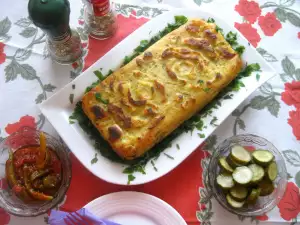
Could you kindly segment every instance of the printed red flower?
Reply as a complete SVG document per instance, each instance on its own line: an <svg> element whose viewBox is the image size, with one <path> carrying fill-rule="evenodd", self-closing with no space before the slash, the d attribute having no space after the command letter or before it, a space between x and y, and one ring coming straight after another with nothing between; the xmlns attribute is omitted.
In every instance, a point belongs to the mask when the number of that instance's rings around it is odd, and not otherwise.
<svg viewBox="0 0 300 225"><path fill-rule="evenodd" d="M7 134L11 134L17 131L22 127L26 127L25 126L29 127L36 128L35 118L31 116L26 115L26 116L21 117L19 121L15 123L11 124L8 124L5 128L5 130Z"/></svg>
<svg viewBox="0 0 300 225"><path fill-rule="evenodd" d="M3 210L5 209L0 208L0 225L5 225L9 223L10 219L10 215L5 211Z"/></svg>
<svg viewBox="0 0 300 225"><path fill-rule="evenodd" d="M264 16L260 16L258 19L258 23L261 28L266 36L273 36L282 26L280 22L276 17L275 13L268 13Z"/></svg>
<svg viewBox="0 0 300 225"><path fill-rule="evenodd" d="M5 44L1 42L0 43L0 64L4 63L6 59L6 54L4 52L4 48Z"/></svg>
<svg viewBox="0 0 300 225"><path fill-rule="evenodd" d="M78 20L78 22L81 26L82 25L84 24L84 20Z"/></svg>
<svg viewBox="0 0 300 225"><path fill-rule="evenodd" d="M253 152L255 149L255 147L253 146L243 146L245 149L251 152Z"/></svg>
<svg viewBox="0 0 300 225"><path fill-rule="evenodd" d="M294 136L298 139L296 140L300 140L300 111L298 108L297 111L290 111L289 114L290 118L288 119L288 123L292 128L292 129Z"/></svg>
<svg viewBox="0 0 300 225"><path fill-rule="evenodd" d="M240 23L235 23L235 28L237 28L245 37L254 47L258 47L257 46L258 43L261 39L257 31L257 29L253 28L250 24L246 23L238 24Z"/></svg>
<svg viewBox="0 0 300 225"><path fill-rule="evenodd" d="M73 62L75 63L72 63L72 67L75 69L79 67L77 66L79 66L77 62Z"/></svg>
<svg viewBox="0 0 300 225"><path fill-rule="evenodd" d="M300 32L298 32L298 39L300 39Z"/></svg>
<svg viewBox="0 0 300 225"><path fill-rule="evenodd" d="M288 221L296 217L300 211L300 195L299 188L292 182L288 182L287 186L286 191L283 197L279 203L278 206L280 213L280 214L283 219Z"/></svg>
<svg viewBox="0 0 300 225"><path fill-rule="evenodd" d="M285 83L285 91L281 93L281 97L282 101L286 103L286 104L290 106L293 105L297 108L300 108L300 81L293 81L290 83Z"/></svg>
<svg viewBox="0 0 300 225"><path fill-rule="evenodd" d="M262 214L264 215L256 216L257 221L258 220L263 221L267 221L269 219L267 215L266 214Z"/></svg>
<svg viewBox="0 0 300 225"><path fill-rule="evenodd" d="M253 1L244 0L240 0L238 5L235 6L235 10L248 21L252 24L255 22L260 15L261 14L261 10L258 4L259 3L257 3Z"/></svg>

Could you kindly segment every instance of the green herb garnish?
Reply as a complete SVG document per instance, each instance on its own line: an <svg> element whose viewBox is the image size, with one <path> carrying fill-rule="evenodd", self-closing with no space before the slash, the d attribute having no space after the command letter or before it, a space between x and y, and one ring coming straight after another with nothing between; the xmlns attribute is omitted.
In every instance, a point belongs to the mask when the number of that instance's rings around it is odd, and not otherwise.
<svg viewBox="0 0 300 225"><path fill-rule="evenodd" d="M205 138L205 134L198 133L198 136L201 138Z"/></svg>
<svg viewBox="0 0 300 225"><path fill-rule="evenodd" d="M69 96L69 100L72 105L74 101L74 94L70 94Z"/></svg>
<svg viewBox="0 0 300 225"><path fill-rule="evenodd" d="M151 160L151 163L155 171L158 171L158 169L157 169L153 160Z"/></svg>
<svg viewBox="0 0 300 225"><path fill-rule="evenodd" d="M136 177L131 174L128 174L128 181L127 183L128 185L132 182L130 181L134 181Z"/></svg>
<svg viewBox="0 0 300 225"><path fill-rule="evenodd" d="M98 159L97 157L97 153L95 153L95 155L93 159L91 160L91 164L93 164L97 163Z"/></svg>
<svg viewBox="0 0 300 225"><path fill-rule="evenodd" d="M258 74L256 74L256 80L259 81L260 77L260 75Z"/></svg>
<svg viewBox="0 0 300 225"><path fill-rule="evenodd" d="M205 82L203 80L199 80L198 82L199 84L203 84Z"/></svg>
<svg viewBox="0 0 300 225"><path fill-rule="evenodd" d="M176 144L176 147L179 151L180 149L180 148L179 144Z"/></svg>
<svg viewBox="0 0 300 225"><path fill-rule="evenodd" d="M245 50L245 47L240 45L239 46L232 48L240 55L242 55Z"/></svg>
<svg viewBox="0 0 300 225"><path fill-rule="evenodd" d="M207 20L207 23L215 23L215 20L213 18L209 17Z"/></svg>
<svg viewBox="0 0 300 225"><path fill-rule="evenodd" d="M218 126L218 125L214 123L218 120L217 117L214 116L210 123L211 125Z"/></svg>
<svg viewBox="0 0 300 225"><path fill-rule="evenodd" d="M102 102L103 104L107 104L110 102L107 100L102 98L101 94L99 93L95 93L95 97L97 101Z"/></svg>
<svg viewBox="0 0 300 225"><path fill-rule="evenodd" d="M212 89L207 87L202 90L207 93Z"/></svg>
<svg viewBox="0 0 300 225"><path fill-rule="evenodd" d="M97 76L100 81L103 81L105 78L100 70L96 70L95 72L94 70L94 74Z"/></svg>
<svg viewBox="0 0 300 225"><path fill-rule="evenodd" d="M175 158L170 155L166 153L162 153L170 159L175 160L173 159Z"/></svg>

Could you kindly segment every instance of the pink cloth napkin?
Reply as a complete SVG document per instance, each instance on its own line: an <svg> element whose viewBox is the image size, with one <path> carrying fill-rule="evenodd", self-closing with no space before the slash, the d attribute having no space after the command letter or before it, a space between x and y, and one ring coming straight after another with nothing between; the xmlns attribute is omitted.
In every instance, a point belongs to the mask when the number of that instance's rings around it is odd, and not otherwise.
<svg viewBox="0 0 300 225"><path fill-rule="evenodd" d="M100 218L94 215L86 209L84 208L80 209L76 212L78 213L85 218L86 218L94 224L92 225L122 225L117 223L116 223L103 219ZM67 225L64 220L68 214L70 214L71 213L61 211L53 210L51 210L51 213L48 222L51 225Z"/></svg>

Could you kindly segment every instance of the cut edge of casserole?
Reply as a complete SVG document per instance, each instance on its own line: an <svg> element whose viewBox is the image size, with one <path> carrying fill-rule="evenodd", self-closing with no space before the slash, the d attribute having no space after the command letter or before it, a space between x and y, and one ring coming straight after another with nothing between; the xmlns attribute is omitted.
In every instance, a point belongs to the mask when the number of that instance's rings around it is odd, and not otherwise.
<svg viewBox="0 0 300 225"><path fill-rule="evenodd" d="M204 107L225 87L235 78L242 67L242 62L240 56L231 47L220 33L216 31L216 25L200 19L190 19L187 23L168 34L151 46L144 52L109 76L85 95L82 100L82 107L85 113L104 138L121 157L129 160L141 156L178 127L182 123Z"/></svg>

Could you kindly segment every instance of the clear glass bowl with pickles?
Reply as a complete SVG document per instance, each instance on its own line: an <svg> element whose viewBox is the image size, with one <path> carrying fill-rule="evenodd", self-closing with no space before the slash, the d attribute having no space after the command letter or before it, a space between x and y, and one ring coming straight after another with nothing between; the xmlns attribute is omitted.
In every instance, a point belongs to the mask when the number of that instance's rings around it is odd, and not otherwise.
<svg viewBox="0 0 300 225"><path fill-rule="evenodd" d="M208 175L207 184L216 200L226 209L232 213L244 216L254 216L261 215L269 211L275 207L283 196L286 188L287 180L287 174L284 160L281 154L272 143L261 137L250 134L244 134L231 137L221 143L211 157L210 163L208 167Z"/></svg>

